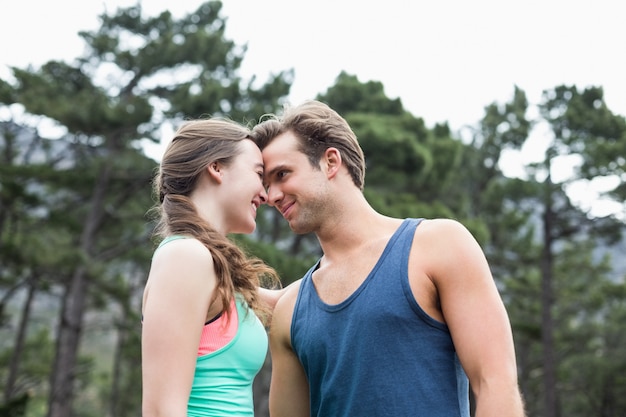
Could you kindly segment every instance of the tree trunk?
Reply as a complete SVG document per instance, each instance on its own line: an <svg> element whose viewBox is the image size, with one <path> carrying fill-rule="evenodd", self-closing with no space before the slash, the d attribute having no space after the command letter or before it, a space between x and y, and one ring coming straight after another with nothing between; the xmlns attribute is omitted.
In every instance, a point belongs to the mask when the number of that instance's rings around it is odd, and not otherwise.
<svg viewBox="0 0 626 417"><path fill-rule="evenodd" d="M74 382L76 374L76 366L86 299L88 288L87 275L84 267L79 267L74 273L64 296L56 348L56 356L50 382L50 389L48 417L72 417L72 403L74 392Z"/></svg>
<svg viewBox="0 0 626 417"><path fill-rule="evenodd" d="M109 416L114 417L121 415L117 409L120 403L121 371L123 359L123 353L122 355L123 347L126 342L126 334L127 330L123 327L118 329L118 337L115 349L114 355L112 377L111 393L109 409ZM121 321L125 323L126 317L123 317Z"/></svg>
<svg viewBox="0 0 626 417"><path fill-rule="evenodd" d="M89 287L89 275L87 267L89 260L93 258L93 253L98 230L102 221L104 200L110 178L111 166L105 164L102 171L98 176L90 204L90 209L86 219L80 242L80 247L85 258L82 264L76 268L64 295L58 331L55 361L50 381L49 407L47 417L71 417L78 354Z"/></svg>
<svg viewBox="0 0 626 417"><path fill-rule="evenodd" d="M27 297L24 303L16 337L14 348L9 366L8 376L4 392L4 399L7 404L10 401L15 393L14 390L15 384L19 370L19 367L26 337L26 332L28 325L33 302L36 291L35 278L33 278L28 282Z"/></svg>
<svg viewBox="0 0 626 417"><path fill-rule="evenodd" d="M543 352L543 374L544 396L544 417L558 417L557 411L556 388L556 367L554 353L554 326L552 313L552 309L554 301L553 287L553 247L553 223L554 215L552 211L552 199L551 192L552 183L549 175L545 182L546 192L544 204L543 226L544 238L541 262L541 302L542 318L541 333Z"/></svg>
<svg viewBox="0 0 626 417"><path fill-rule="evenodd" d="M274 211L271 215L271 221L272 225L271 230L271 241L272 243L276 243L280 238L280 233L283 226L283 219L281 215L279 215L277 211Z"/></svg>

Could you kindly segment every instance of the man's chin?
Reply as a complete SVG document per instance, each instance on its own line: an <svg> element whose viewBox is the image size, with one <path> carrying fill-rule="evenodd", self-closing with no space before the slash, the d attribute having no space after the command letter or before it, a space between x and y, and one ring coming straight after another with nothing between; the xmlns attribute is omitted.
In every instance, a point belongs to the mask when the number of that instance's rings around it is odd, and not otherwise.
<svg viewBox="0 0 626 417"><path fill-rule="evenodd" d="M311 232L310 228L305 225L300 224L294 221L289 221L288 223L291 230L296 234L300 235L307 234Z"/></svg>

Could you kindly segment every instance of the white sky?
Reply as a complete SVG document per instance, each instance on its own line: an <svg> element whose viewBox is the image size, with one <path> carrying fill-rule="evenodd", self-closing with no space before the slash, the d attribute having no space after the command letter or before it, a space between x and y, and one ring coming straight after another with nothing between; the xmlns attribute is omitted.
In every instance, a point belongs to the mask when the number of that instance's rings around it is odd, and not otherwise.
<svg viewBox="0 0 626 417"><path fill-rule="evenodd" d="M245 79L255 74L262 83L269 74L292 68L296 71L290 101L297 103L326 91L343 69L363 81L381 81L389 98L400 97L406 109L430 125L447 120L454 130L476 123L482 115L484 107L494 101L503 102L511 97L515 84L524 90L533 105L539 102L542 91L561 84L604 87L606 101L613 112L626 116L626 26L620 0L533 0L524 1L488 0L403 0L368 1L364 0L224 0L223 15L228 18L226 36L239 45L249 45L240 73ZM84 45L77 31L96 29L99 25L97 16L103 12L134 5L137 0L1 0L3 4L0 13L0 77L7 76L6 66L40 65L52 59L70 60L81 55ZM143 0L144 10L151 15L168 9L177 17L196 10L202 0Z"/></svg>

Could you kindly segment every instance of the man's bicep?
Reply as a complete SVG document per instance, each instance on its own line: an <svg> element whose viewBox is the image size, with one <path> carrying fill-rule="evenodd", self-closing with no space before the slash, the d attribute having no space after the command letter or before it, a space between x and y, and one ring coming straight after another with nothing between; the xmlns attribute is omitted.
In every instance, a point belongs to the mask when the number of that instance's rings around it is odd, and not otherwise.
<svg viewBox="0 0 626 417"><path fill-rule="evenodd" d="M296 417L309 415L309 394L308 383L302 366L291 346L290 334L291 322L297 291L289 292L277 304L270 332L270 345L272 365L272 375L271 379L269 404L271 417Z"/></svg>

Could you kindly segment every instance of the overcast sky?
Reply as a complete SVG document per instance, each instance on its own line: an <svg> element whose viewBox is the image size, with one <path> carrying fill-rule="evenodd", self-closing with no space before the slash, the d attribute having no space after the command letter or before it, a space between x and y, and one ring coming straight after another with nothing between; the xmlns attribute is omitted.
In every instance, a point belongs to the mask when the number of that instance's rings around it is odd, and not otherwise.
<svg viewBox="0 0 626 417"><path fill-rule="evenodd" d="M295 104L325 91L343 69L363 81L381 81L389 98L400 97L406 109L430 125L447 120L454 130L476 123L482 115L484 107L494 101L504 102L511 97L515 84L524 90L533 105L539 101L543 90L562 84L603 87L609 109L626 116L626 26L620 0L529 0L525 1L487 0L403 0L368 1L364 0L225 0L222 15L228 18L226 36L239 45L248 44L241 72L246 79L254 75L263 82L270 73L293 68L296 74L289 100ZM77 31L98 29L98 14L135 4L137 0L4 0L0 17L0 76L5 77L7 65L23 67L29 64L39 65L53 59L71 60L81 54L84 46ZM194 11L202 0L143 0L144 10L151 16L168 8L176 17Z"/></svg>
<svg viewBox="0 0 626 417"><path fill-rule="evenodd" d="M406 108L416 116L423 117L428 125L448 120L453 128L475 123L488 103L510 99L515 84L525 90L532 102L537 102L542 91L564 83L584 87L590 85L603 86L610 109L620 114L626 114L626 26L620 0L545 0L537 1L459 0L447 1L393 0L377 1L355 0L225 0L222 14L228 18L227 35L238 44L248 44L242 71L243 76L255 74L264 81L268 73L293 68L296 76L290 101L298 102L314 96L330 87L341 70L357 76L361 81L382 81L388 96L401 98ZM99 13L135 4L135 0L14 0L5 0L0 18L0 64L22 66L32 63L37 65L52 59L72 59L81 54L84 45L77 32L97 28ZM198 0L143 0L144 8L148 14L155 14L168 8L177 16L194 11L202 2Z"/></svg>

